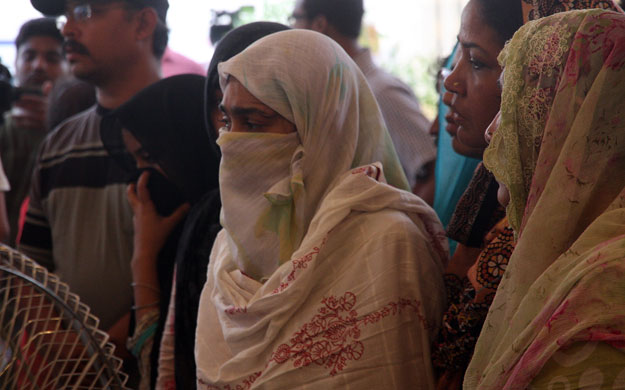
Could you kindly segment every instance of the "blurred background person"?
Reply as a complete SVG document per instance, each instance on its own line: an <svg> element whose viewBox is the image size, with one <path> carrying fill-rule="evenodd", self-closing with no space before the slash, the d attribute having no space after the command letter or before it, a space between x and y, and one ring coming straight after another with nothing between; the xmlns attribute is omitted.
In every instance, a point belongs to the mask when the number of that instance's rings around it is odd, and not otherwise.
<svg viewBox="0 0 625 390"><path fill-rule="evenodd" d="M364 74L376 98L401 163L413 191L419 195L430 204L433 204L434 188L434 161L436 157L436 149L432 138L429 134L430 121L422 113L416 97L410 88L405 83L376 66L369 49L361 47L358 41L364 13L363 0L297 0L291 16L292 27L312 30L325 34L337 42L355 62Z"/></svg>
<svg viewBox="0 0 625 390"><path fill-rule="evenodd" d="M56 80L48 96L48 108L46 118L46 125L47 131L51 131L65 120L93 106L96 102L96 91L93 85L69 75L67 75ZM26 196L21 203L17 228L17 234L15 234L15 246L19 245L30 197ZM31 175L28 175L29 180ZM36 150L34 154L36 157Z"/></svg>
<svg viewBox="0 0 625 390"><path fill-rule="evenodd" d="M12 189L6 193L6 203L11 233L8 243L14 247L18 229L18 223L21 206L28 192L39 145L49 129L46 124L46 118L48 114L48 100L47 95L57 79L67 74L67 65L62 49L63 37L58 29L54 18L38 18L26 22L21 28L15 40L17 54L15 64L15 78L18 92L13 94L11 109L4 114L4 123L0 128L0 154Z"/></svg>

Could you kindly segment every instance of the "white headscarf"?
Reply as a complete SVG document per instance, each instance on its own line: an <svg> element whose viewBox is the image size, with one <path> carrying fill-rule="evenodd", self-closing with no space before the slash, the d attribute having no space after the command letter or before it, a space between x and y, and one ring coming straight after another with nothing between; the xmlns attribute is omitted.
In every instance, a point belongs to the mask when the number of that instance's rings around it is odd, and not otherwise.
<svg viewBox="0 0 625 390"><path fill-rule="evenodd" d="M342 48L329 38L312 31L298 30L273 34L252 45L242 53L219 65L221 87L225 89L228 77L234 77L253 95L296 126L299 144L290 157L282 152L279 163L276 153L266 153L269 147L261 145L276 143L281 136L273 134L222 134L219 141L223 154L220 178L223 205L222 222L228 234L233 253L245 273L259 280L265 279L282 263L287 260L299 245L322 199L340 176L351 168L379 161L383 164L385 174L390 184L402 189L408 189L408 185L374 97L363 74ZM248 190L256 193L257 199L243 203L233 193L232 182L223 180L238 175L259 177L247 180ZM277 185L279 180L265 183L267 171L278 165L283 167L285 162L291 166L288 180ZM245 149L239 153L230 143L235 142ZM269 257L279 254L280 261L276 262ZM264 190L266 199L260 198Z"/></svg>

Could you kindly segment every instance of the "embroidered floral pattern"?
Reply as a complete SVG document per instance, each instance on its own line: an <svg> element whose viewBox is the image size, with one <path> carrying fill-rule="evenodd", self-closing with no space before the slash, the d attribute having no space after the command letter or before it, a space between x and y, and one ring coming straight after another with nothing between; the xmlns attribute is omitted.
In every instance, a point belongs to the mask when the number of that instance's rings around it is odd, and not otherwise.
<svg viewBox="0 0 625 390"><path fill-rule="evenodd" d="M333 376L344 369L349 361L357 361L362 357L365 351L364 344L359 340L362 329L368 325L376 323L390 316L398 315L407 310L415 313L426 329L431 329L431 326L420 311L421 304L418 300L402 298L384 305L381 309L360 317L355 309L357 298L353 292L346 292L342 297L330 296L322 300L323 307L319 308L317 314L308 322L303 325L291 338L289 343L282 344L271 354L271 358L266 364L265 369L271 364L283 364L291 360L295 368L304 367L314 364L325 367L330 370L329 374ZM220 386L208 383L201 379L197 380L204 390L249 390L265 370L253 373L237 385L227 384Z"/></svg>
<svg viewBox="0 0 625 390"><path fill-rule="evenodd" d="M496 290L504 273L513 250L514 250L514 231L507 225L499 234L496 238L492 240L480 254L477 261L477 271L476 278L480 285L491 289Z"/></svg>
<svg viewBox="0 0 625 390"><path fill-rule="evenodd" d="M287 277L286 280L280 283L279 287L273 290L274 295L283 291L289 286L291 282L295 280L295 275L298 270L307 268L309 262L311 262L325 245L327 238L325 237L319 246L315 246L310 252L303 256L297 259L291 261L293 269L292 270Z"/></svg>
<svg viewBox="0 0 625 390"><path fill-rule="evenodd" d="M389 316L399 314L405 310L411 310L416 313L421 321L429 327L420 312L420 301L407 299L400 299L396 302L390 302L379 310L360 317L354 308L357 301L356 295L347 291L342 297L331 296L322 300L323 306L313 318L295 333L288 344L281 344L272 355L269 363L282 364L291 361L294 367L305 367L314 364L325 367L330 370L329 374L333 376L344 369L350 361L355 361L361 358L365 351L363 343L359 341L363 327L370 324L376 323Z"/></svg>

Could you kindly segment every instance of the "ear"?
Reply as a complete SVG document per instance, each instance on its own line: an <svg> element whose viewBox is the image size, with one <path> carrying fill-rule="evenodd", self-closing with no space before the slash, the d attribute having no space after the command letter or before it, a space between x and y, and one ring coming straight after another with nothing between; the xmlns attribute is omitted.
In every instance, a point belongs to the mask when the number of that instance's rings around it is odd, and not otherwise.
<svg viewBox="0 0 625 390"><path fill-rule="evenodd" d="M326 34L329 26L327 18L323 15L320 14L313 18L313 19L310 24L310 29L323 34Z"/></svg>
<svg viewBox="0 0 625 390"><path fill-rule="evenodd" d="M152 37L158 21L158 16L156 12L152 7L146 7L140 10L139 10L136 16L138 23L136 30L138 40L143 40Z"/></svg>

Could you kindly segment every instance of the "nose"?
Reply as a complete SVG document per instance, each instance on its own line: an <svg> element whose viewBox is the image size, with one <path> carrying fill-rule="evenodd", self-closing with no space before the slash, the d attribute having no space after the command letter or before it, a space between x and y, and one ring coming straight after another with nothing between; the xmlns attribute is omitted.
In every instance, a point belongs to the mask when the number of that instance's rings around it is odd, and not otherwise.
<svg viewBox="0 0 625 390"><path fill-rule="evenodd" d="M36 70L45 70L47 63L45 56L43 53L38 53L33 60L32 64L32 68Z"/></svg>
<svg viewBox="0 0 625 390"><path fill-rule="evenodd" d="M464 95L465 91L464 83L461 76L462 74L462 61L459 57L458 62L452 71L445 77L443 85L448 92L459 95Z"/></svg>
<svg viewBox="0 0 625 390"><path fill-rule="evenodd" d="M497 130L500 124L501 116L501 111L499 111L494 118L490 124L487 128L485 132L485 139L487 144L490 144L493 135Z"/></svg>
<svg viewBox="0 0 625 390"><path fill-rule="evenodd" d="M64 19L62 25L60 29L61 34L65 37L67 38L71 37L75 37L76 33L76 24L73 18L69 17Z"/></svg>

